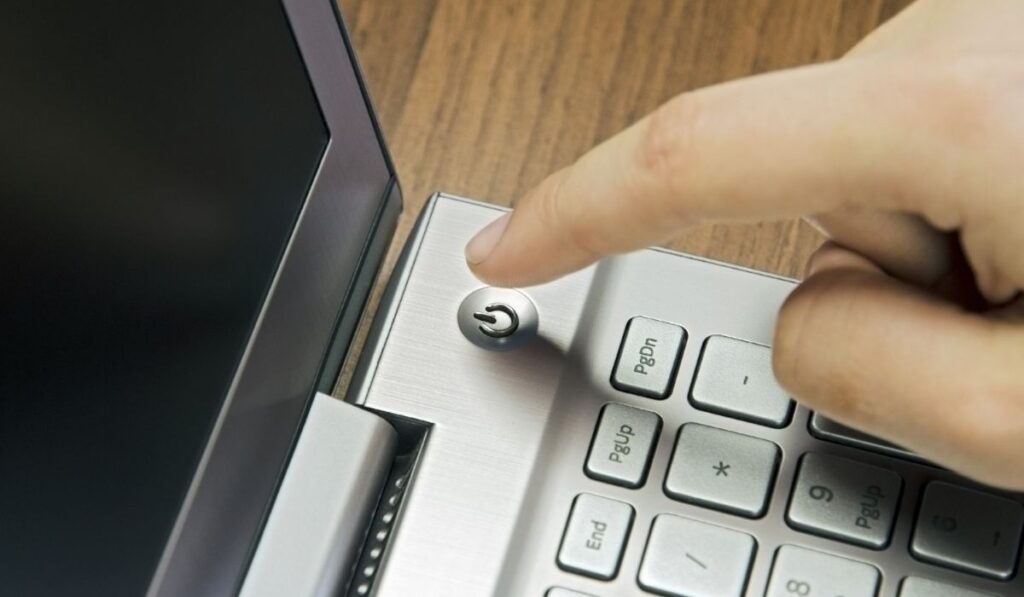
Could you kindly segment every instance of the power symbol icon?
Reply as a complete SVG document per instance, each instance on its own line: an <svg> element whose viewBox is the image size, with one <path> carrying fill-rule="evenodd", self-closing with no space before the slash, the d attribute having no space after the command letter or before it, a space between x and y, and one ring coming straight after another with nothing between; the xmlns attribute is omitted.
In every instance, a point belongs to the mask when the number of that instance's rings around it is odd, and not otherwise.
<svg viewBox="0 0 1024 597"><path fill-rule="evenodd" d="M472 315L477 321L484 322L478 327L481 332L492 338L504 338L512 335L519 329L519 318L515 310L511 307L502 303L493 303L484 307L484 312L477 311ZM503 325L498 325L498 317L494 315L495 311L505 316L506 321L502 321Z"/></svg>
<svg viewBox="0 0 1024 597"><path fill-rule="evenodd" d="M538 334L538 315L536 306L525 294L517 290L485 287L470 293L462 302L458 310L458 325L462 333L470 342L479 347L491 350L503 351L515 349L526 344Z"/></svg>

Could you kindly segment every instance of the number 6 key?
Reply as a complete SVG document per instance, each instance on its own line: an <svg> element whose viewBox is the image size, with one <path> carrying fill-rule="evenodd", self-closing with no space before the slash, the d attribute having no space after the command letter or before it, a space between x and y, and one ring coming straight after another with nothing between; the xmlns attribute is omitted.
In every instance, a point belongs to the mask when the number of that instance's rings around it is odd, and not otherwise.
<svg viewBox="0 0 1024 597"><path fill-rule="evenodd" d="M925 489L911 544L911 552L917 558L926 562L1004 581L1015 573L1024 521L1024 507L1019 502L944 482L937 481L929 484Z"/></svg>

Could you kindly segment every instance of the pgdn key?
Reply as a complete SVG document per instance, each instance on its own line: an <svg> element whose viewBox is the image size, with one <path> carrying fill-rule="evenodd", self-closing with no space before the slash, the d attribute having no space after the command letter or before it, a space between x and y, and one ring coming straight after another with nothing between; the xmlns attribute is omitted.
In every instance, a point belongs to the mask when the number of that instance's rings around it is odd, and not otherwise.
<svg viewBox="0 0 1024 597"><path fill-rule="evenodd" d="M687 336L685 329L679 326L651 318L638 316L631 319L627 324L611 378L612 385L618 390L655 399L665 399L671 394L680 358Z"/></svg>

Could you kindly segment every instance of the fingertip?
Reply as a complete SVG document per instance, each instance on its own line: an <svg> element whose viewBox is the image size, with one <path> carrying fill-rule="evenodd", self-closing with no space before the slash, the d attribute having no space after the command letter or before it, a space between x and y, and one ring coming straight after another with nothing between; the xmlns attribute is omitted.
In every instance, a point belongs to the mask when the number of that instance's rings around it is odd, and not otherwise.
<svg viewBox="0 0 1024 597"><path fill-rule="evenodd" d="M603 227L588 220L588 214L582 205L588 193L566 190L567 170L562 170L552 175L521 197L513 211L499 218L481 230L466 246L466 261L472 272L482 281L495 286L510 287L530 286L549 282L589 265L601 257L602 253L585 250L577 241L581 230L599 237Z"/></svg>
<svg viewBox="0 0 1024 597"><path fill-rule="evenodd" d="M530 280L520 280L516 278L514 268L507 263L509 251L504 245L509 243L506 239L509 226L515 212L508 212L495 219L475 234L465 246L465 257L467 265L472 273L481 281L491 286L500 287L513 287L523 285Z"/></svg>
<svg viewBox="0 0 1024 597"><path fill-rule="evenodd" d="M509 212L492 221L478 232L474 236L467 244L465 248L465 259L472 268L481 264L491 255L505 233L512 214Z"/></svg>
<svg viewBox="0 0 1024 597"><path fill-rule="evenodd" d="M530 241L531 233L523 222L523 217L516 217L517 212L509 212L492 221L479 231L465 246L465 259L470 271L481 281L491 286L511 288L533 285L549 281L556 276L549 275L544 263L539 263L529 245L542 244ZM525 242L527 249L523 248Z"/></svg>

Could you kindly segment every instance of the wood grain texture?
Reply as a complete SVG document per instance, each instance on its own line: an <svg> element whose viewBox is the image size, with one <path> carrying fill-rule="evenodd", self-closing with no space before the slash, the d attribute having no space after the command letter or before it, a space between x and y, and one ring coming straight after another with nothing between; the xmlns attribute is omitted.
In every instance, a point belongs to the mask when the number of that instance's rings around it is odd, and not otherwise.
<svg viewBox="0 0 1024 597"><path fill-rule="evenodd" d="M908 4L911 0L339 0L402 182L406 205L395 246L403 242L424 201L436 189L506 205L551 172L576 160L583 152L679 93L743 76L838 58L870 31ZM739 225L706 225L686 230L670 246L679 250L798 278L808 255L822 242L819 233L799 219ZM390 273L396 252L394 245L383 273Z"/></svg>

